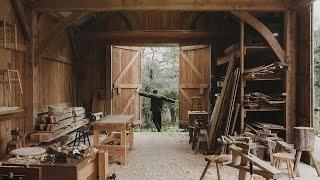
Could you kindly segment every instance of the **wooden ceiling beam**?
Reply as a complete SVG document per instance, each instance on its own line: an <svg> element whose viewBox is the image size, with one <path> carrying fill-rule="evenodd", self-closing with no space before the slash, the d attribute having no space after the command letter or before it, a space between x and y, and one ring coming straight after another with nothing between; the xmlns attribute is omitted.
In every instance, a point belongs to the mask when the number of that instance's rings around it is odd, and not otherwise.
<svg viewBox="0 0 320 180"><path fill-rule="evenodd" d="M263 36L275 53L281 62L285 62L285 52L276 38L274 37L272 32L260 21L248 12L244 11L231 11L231 15L232 14L239 18L248 24L256 30Z"/></svg>
<svg viewBox="0 0 320 180"><path fill-rule="evenodd" d="M287 9L287 5L286 0L220 0L207 0L203 1L197 0L178 0L180 1L172 0L103 0L105 1L99 0L42 0L30 6L39 11L75 11L79 10L90 11L137 11L141 10L146 11L178 10L183 11L227 11L236 10L259 11L283 11Z"/></svg>
<svg viewBox="0 0 320 180"><path fill-rule="evenodd" d="M37 57L34 59L39 59L43 54L47 48L50 43L62 32L72 25L74 22L75 21L80 19L85 16L89 14L88 12L74 12L69 16L67 17L59 23L45 35L41 39L39 43L38 49L37 49L35 57Z"/></svg>
<svg viewBox="0 0 320 180"><path fill-rule="evenodd" d="M187 40L203 40L212 41L215 39L223 39L227 38L229 39L233 37L231 34L225 33L218 33L206 31L200 31L178 30L170 30L168 31L125 31L103 32L81 32L77 34L77 38L84 40L102 40L115 41L134 40L143 41L147 40L158 41L169 41L171 42ZM235 40L237 38L237 34L234 37Z"/></svg>

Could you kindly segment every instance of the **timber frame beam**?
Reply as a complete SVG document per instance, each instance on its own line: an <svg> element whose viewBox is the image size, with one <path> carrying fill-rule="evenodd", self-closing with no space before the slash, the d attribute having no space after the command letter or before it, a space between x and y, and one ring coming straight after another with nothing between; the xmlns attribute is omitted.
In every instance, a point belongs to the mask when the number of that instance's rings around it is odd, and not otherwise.
<svg viewBox="0 0 320 180"><path fill-rule="evenodd" d="M11 2L14 8L21 25L22 29L22 31L24 35L27 39L27 40L31 40L31 32L27 19L24 9L24 6L20 0L11 0Z"/></svg>
<svg viewBox="0 0 320 180"><path fill-rule="evenodd" d="M47 48L50 43L62 32L72 25L76 20L80 19L85 16L88 15L88 12L73 12L72 14L59 23L49 32L40 39L39 45L35 56L37 61L36 61L35 65L37 65L40 58L43 54Z"/></svg>
<svg viewBox="0 0 320 180"><path fill-rule="evenodd" d="M285 52L276 38L274 37L272 32L260 21L248 12L244 11L231 11L231 15L232 14L239 18L251 26L256 30L263 36L275 53L281 62L285 62Z"/></svg>
<svg viewBox="0 0 320 180"><path fill-rule="evenodd" d="M227 11L236 10L259 11L283 11L287 9L287 0L227 0L229 1L221 0L182 0L178 1L172 0L161 1L157 0L114 0L106 0L104 1L98 0L42 0L30 5L33 8L37 11L76 11L80 10L87 11L125 11L146 10L150 11L159 10L157 11L166 10L195 11Z"/></svg>

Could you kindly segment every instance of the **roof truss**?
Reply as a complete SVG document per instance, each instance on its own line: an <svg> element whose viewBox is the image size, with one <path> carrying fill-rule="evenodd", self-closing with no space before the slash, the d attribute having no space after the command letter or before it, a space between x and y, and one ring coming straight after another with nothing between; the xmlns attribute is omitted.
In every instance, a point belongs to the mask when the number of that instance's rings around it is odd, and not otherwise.
<svg viewBox="0 0 320 180"><path fill-rule="evenodd" d="M193 11L227 11L236 10L259 11L282 11L287 9L288 5L286 4L287 0L227 0L229 1L221 0L178 0L180 1L172 0L165 0L161 1L157 0L106 0L104 1L98 0L45 0L39 0L30 6L39 11L74 11L78 10L93 11L126 11L147 10L151 11L158 10L170 10Z"/></svg>

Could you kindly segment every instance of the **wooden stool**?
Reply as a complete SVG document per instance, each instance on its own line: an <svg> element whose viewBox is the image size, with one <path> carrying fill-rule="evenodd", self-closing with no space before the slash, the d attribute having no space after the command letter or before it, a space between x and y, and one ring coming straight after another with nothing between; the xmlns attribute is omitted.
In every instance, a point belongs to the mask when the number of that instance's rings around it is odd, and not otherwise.
<svg viewBox="0 0 320 180"><path fill-rule="evenodd" d="M289 180L292 178L294 180L295 180L295 174L293 169L294 159L293 155L289 153L276 153L271 156L273 156L273 160L272 165L280 170L280 165L282 161L285 162L286 162L288 172Z"/></svg>
<svg viewBox="0 0 320 180"><path fill-rule="evenodd" d="M200 180L202 180L204 177L211 163L216 163L217 172L218 180L221 180L220 167L222 165L226 165L232 163L232 155L228 155L225 154L221 155L217 155L207 156L205 159L206 162L207 160L207 164L201 176Z"/></svg>
<svg viewBox="0 0 320 180"><path fill-rule="evenodd" d="M295 127L294 130L294 138L295 142L294 145L296 150L297 150L294 169L295 174L296 174L299 176L299 173L297 174L298 168L298 166L300 162L301 156L303 151L307 152L309 154L317 172L318 176L320 176L320 168L318 163L313 154L314 149L315 133L314 128L306 127Z"/></svg>
<svg viewBox="0 0 320 180"><path fill-rule="evenodd" d="M207 134L207 130L205 129L200 129L198 133L198 137L196 141L197 141L195 149L195 153L196 155L199 150L200 144L201 142L206 143L207 143L208 136ZM206 154L208 150L207 147L206 145L206 147Z"/></svg>
<svg viewBox="0 0 320 180"><path fill-rule="evenodd" d="M89 126L83 126L83 127L77 130L76 131L76 135L73 146L76 146L76 142L78 147L82 141L83 142L85 146L86 145L87 140L90 147L91 146L90 139L89 140L89 135L88 130L89 132ZM83 138L82 140L80 139Z"/></svg>

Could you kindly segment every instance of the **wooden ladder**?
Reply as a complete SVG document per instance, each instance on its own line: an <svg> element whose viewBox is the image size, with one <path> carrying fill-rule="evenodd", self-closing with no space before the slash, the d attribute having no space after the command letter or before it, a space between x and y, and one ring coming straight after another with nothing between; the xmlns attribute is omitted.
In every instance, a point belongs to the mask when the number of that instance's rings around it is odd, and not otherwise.
<svg viewBox="0 0 320 180"><path fill-rule="evenodd" d="M12 84L15 83L19 83L19 85L20 93L23 94L22 86L20 77L19 72L19 70L14 70L9 69L5 70L1 70L0 73L2 76L3 74L3 80L0 80L1 83L7 83L9 84L9 88L11 95L12 93ZM8 79L9 80L5 80L5 75L7 75ZM15 74L17 76L12 76Z"/></svg>

